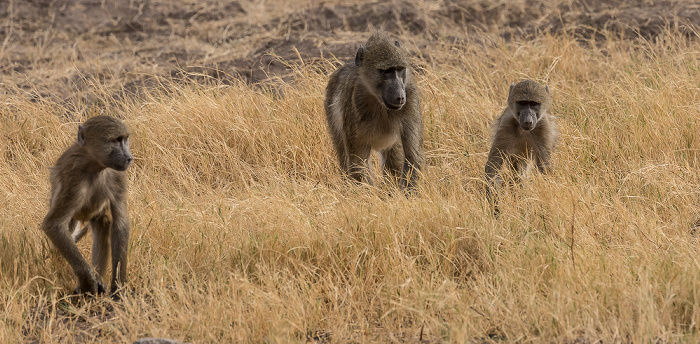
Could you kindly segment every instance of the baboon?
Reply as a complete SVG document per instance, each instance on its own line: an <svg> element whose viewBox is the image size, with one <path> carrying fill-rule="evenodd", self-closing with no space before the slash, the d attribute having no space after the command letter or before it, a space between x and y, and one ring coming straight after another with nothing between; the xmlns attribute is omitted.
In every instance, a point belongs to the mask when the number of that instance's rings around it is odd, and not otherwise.
<svg viewBox="0 0 700 344"><path fill-rule="evenodd" d="M543 173L548 173L550 169L550 156L558 138L558 129L553 117L549 114L550 106L550 94L548 86L544 86L532 80L525 80L515 84L511 84L508 99L508 106L496 121L493 143L489 153L485 168L486 177L488 185L487 192L490 200L492 200L492 194L501 182L502 177L496 175L503 164L510 171L515 182L528 173L533 160L538 170Z"/></svg>
<svg viewBox="0 0 700 344"><path fill-rule="evenodd" d="M370 37L365 45L357 50L354 62L342 66L331 75L327 86L324 104L327 123L341 170L355 180L373 183L369 165L371 150L380 152L383 173L397 180L401 189L413 189L417 182L420 170L424 162L423 139L423 128L419 102L419 94L412 77L408 54L400 45L398 41L393 41L383 33L377 32Z"/></svg>
<svg viewBox="0 0 700 344"><path fill-rule="evenodd" d="M127 181L126 171L133 159L129 149L129 131L123 122L116 118L107 116L97 116L89 119L78 128L77 142L71 146L59 157L50 174L51 191L50 208L42 224L42 228L52 244L71 266L78 280L78 286L73 293L101 294L107 290L101 280L107 270L110 254L112 262L111 294L115 295L120 287L126 282L127 266L127 253L130 230L126 201ZM76 244L86 229L80 226L80 222L90 227L93 235L92 260L93 269L82 256Z"/></svg>

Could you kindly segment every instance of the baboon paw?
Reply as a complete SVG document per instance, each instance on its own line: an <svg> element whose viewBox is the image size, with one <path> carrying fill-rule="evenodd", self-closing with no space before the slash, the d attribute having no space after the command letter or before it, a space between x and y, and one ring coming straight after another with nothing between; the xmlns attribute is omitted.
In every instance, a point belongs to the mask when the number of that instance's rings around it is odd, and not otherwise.
<svg viewBox="0 0 700 344"><path fill-rule="evenodd" d="M74 289L73 294L78 295L98 295L105 294L107 289L105 285L100 281L96 281L95 285L85 286L80 285Z"/></svg>
<svg viewBox="0 0 700 344"><path fill-rule="evenodd" d="M121 293L117 292L115 292L111 294L111 299L114 301L121 301L122 299Z"/></svg>
<svg viewBox="0 0 700 344"><path fill-rule="evenodd" d="M97 293L100 294L105 294L107 290L105 284L99 281L97 283Z"/></svg>
<svg viewBox="0 0 700 344"><path fill-rule="evenodd" d="M110 289L110 294L111 298L115 301L120 301L122 298L122 290L115 285L112 285Z"/></svg>

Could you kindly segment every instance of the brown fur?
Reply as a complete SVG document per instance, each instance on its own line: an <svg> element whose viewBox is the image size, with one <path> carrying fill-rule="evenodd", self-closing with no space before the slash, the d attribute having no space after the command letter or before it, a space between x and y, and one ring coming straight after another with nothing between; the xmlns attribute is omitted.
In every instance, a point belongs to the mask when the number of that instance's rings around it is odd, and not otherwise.
<svg viewBox="0 0 700 344"><path fill-rule="evenodd" d="M111 292L115 293L126 281L127 267L127 253L130 229L126 203L127 177L125 172L132 160L128 147L129 132L123 122L113 117L105 116L97 116L89 119L79 127L78 141L68 148L58 159L50 174L51 190L50 209L43 222L42 229L58 251L70 264L78 280L77 293L97 294L106 291L100 277L106 274L111 251L112 267ZM85 230L79 227L79 222L88 223L93 234L92 262L97 274L82 256L75 242L80 239Z"/></svg>
<svg viewBox="0 0 700 344"><path fill-rule="evenodd" d="M516 183L521 176L527 174L530 165L533 160L539 172L548 173L550 169L550 156L558 138L558 127L549 112L551 104L550 100L549 89L532 80L525 80L515 85L511 85L508 100L508 106L496 121L493 143L489 153L485 169L488 186L489 197L500 182L500 178L496 179L498 171L503 165L512 173ZM534 121L534 128L527 130L523 127L525 120L524 115L529 113L526 108L528 104L532 106L532 110L529 114L537 114L538 119L530 118L530 124Z"/></svg>
<svg viewBox="0 0 700 344"><path fill-rule="evenodd" d="M332 74L329 80L324 104L328 126L339 164L342 170L355 180L373 183L369 168L371 150L379 151L382 159L382 168L386 174L398 180L401 188L411 188L415 186L424 161L423 140L423 126L420 111L418 91L412 78L408 54L397 42L390 39L383 33L375 33L369 39L366 45L358 49L354 63L349 63L341 67Z"/></svg>

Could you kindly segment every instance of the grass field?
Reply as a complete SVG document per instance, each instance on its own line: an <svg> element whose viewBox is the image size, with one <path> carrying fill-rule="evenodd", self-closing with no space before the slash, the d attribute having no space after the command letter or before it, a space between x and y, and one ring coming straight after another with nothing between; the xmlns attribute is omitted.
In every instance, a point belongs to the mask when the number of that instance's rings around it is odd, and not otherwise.
<svg viewBox="0 0 700 344"><path fill-rule="evenodd" d="M522 343L688 343L700 341L700 255L692 225L700 216L700 49L698 32L667 27L652 38L623 37L611 31L598 31L596 37L546 33L508 38L488 30L459 44L436 37L428 58L408 33L400 34L414 54L423 115L427 163L417 194L406 198L391 187L375 188L348 183L339 173L325 125L322 105L328 73L338 62L334 59L316 59L313 64L294 63L283 80L252 84L234 76L226 83L161 78L162 85L143 89L140 96L115 96L110 87L127 81L93 82L93 102L29 97L19 84L5 81L0 116L0 343L126 343L142 337L166 337L193 343L291 342ZM129 170L129 213L132 229L129 256L129 289L120 303L105 297L76 301L67 296L77 283L67 262L52 252L39 226L48 208L48 169L76 136L78 123L97 113L121 116L133 132L131 140L135 163ZM483 169L490 143L491 124L504 108L510 82L532 78L549 85L561 136L550 176L537 175L502 195L501 217L495 219L483 194ZM90 238L78 245L89 257ZM367 34L356 34L357 45L367 39Z"/></svg>

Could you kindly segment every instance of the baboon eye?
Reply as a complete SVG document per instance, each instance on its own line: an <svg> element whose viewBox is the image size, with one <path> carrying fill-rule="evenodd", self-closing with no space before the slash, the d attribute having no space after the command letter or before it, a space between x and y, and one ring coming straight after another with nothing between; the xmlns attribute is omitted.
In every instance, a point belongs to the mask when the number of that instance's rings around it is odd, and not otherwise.
<svg viewBox="0 0 700 344"><path fill-rule="evenodd" d="M517 104L522 107L523 107L527 106L532 108L536 108L540 106L540 103L532 101L518 101Z"/></svg>
<svg viewBox="0 0 700 344"><path fill-rule="evenodd" d="M383 69L379 69L380 73L385 74L392 74L396 72L401 73L405 70L405 67L389 67L391 68Z"/></svg>

